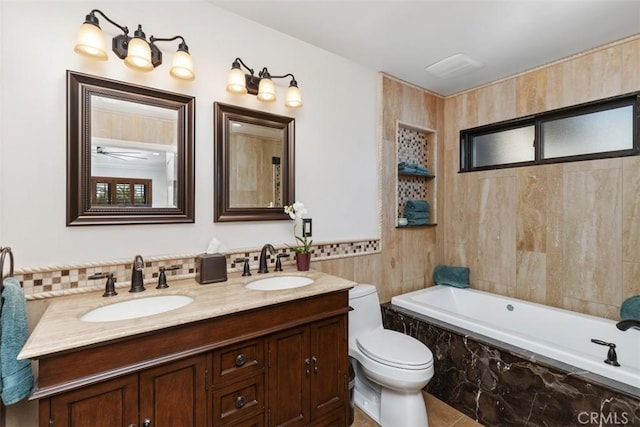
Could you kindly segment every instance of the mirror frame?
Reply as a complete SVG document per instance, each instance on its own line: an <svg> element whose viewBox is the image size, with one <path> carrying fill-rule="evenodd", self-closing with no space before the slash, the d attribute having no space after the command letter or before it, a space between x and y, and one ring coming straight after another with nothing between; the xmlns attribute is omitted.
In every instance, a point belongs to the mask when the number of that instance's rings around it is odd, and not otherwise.
<svg viewBox="0 0 640 427"><path fill-rule="evenodd" d="M164 223L193 223L195 219L195 97L132 84L67 70L67 226L86 225L143 224ZM175 110L178 114L177 163L177 199L175 207L139 207L91 206L91 95L96 95Z"/></svg>
<svg viewBox="0 0 640 427"><path fill-rule="evenodd" d="M284 206L293 204L295 199L295 122L294 118L274 114L221 103L214 101L214 165L215 169L214 178L214 186L216 193L214 200L214 222L251 221L278 220L290 220L289 215L284 212ZM282 184L283 206L275 207L235 208L230 206L229 183L229 149L230 145L229 136L230 121L236 121L283 130L283 153Z"/></svg>

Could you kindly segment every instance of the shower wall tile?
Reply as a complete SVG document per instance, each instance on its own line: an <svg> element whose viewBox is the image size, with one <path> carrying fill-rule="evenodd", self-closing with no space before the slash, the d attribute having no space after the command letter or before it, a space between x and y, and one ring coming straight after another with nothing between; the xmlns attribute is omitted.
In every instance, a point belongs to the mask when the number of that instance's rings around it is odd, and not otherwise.
<svg viewBox="0 0 640 427"><path fill-rule="evenodd" d="M640 293L640 270L640 156L505 169L459 174L459 132L464 129L640 90L640 36L635 36L542 67L446 98L444 110L446 118L443 169L439 175L445 196L440 199L444 212L438 225L444 227L444 248L440 261L450 264L465 265L471 268L472 287L582 312L617 319L619 307L625 297Z"/></svg>
<svg viewBox="0 0 640 427"><path fill-rule="evenodd" d="M538 252L517 251L516 268L516 290L515 297L521 299L542 304L546 304L547 297L546 292L546 273L547 269L546 264L546 254Z"/></svg>
<svg viewBox="0 0 640 427"><path fill-rule="evenodd" d="M478 258L486 259L490 258L492 262L481 262L477 267L479 279L492 282L499 288L494 290L501 294L508 295L515 295L515 272L516 256L515 252L516 204L516 180L514 176L480 179L478 191L480 198L477 206L471 210L477 217L478 228L477 253Z"/></svg>
<svg viewBox="0 0 640 427"><path fill-rule="evenodd" d="M536 167L531 168L522 168L516 169L517 185L517 217L516 221L517 227L517 235L516 248L521 251L538 252L543 252L546 248L546 233L547 213L546 200L547 198L546 189L548 185L544 168Z"/></svg>
<svg viewBox="0 0 640 427"><path fill-rule="evenodd" d="M545 96L547 89L547 81L548 75L545 69L540 69L519 76L515 79L518 96L516 100L517 106L516 116L521 116L534 113L542 112L546 110L546 103Z"/></svg>
<svg viewBox="0 0 640 427"><path fill-rule="evenodd" d="M621 184L621 169L602 169L590 167L583 171L570 171L565 173L564 187L563 248L565 296L610 305L619 303L622 280L620 262L606 262L603 260L622 260L622 234L621 213L622 209Z"/></svg>
<svg viewBox="0 0 640 427"><path fill-rule="evenodd" d="M640 157L629 157L622 160L622 198L623 202L622 223L623 233L622 248L624 261L640 262Z"/></svg>
<svg viewBox="0 0 640 427"><path fill-rule="evenodd" d="M640 90L640 49L636 43L626 43L620 46L622 54L621 74L622 86L621 93L626 93Z"/></svg>
<svg viewBox="0 0 640 427"><path fill-rule="evenodd" d="M636 295L640 295L640 262L623 262L623 273L622 271L623 279L621 301Z"/></svg>

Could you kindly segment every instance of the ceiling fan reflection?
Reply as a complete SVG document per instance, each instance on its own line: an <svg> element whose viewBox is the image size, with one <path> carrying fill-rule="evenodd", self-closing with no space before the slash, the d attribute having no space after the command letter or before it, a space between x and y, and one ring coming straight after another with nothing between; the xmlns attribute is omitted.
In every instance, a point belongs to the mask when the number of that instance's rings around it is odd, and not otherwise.
<svg viewBox="0 0 640 427"><path fill-rule="evenodd" d="M147 157L141 156L142 152L128 151L110 151L106 148L101 146L96 146L95 154L103 155L105 156L114 158L120 160L127 161L132 159L143 160L147 160Z"/></svg>

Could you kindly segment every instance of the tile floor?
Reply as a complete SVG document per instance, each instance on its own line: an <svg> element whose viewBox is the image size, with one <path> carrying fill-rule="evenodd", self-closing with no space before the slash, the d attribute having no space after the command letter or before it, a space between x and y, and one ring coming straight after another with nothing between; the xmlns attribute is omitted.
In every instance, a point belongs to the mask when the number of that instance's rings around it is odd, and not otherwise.
<svg viewBox="0 0 640 427"><path fill-rule="evenodd" d="M423 393L427 409L429 422L429 427L481 427L483 426L450 406L427 393ZM354 422L351 427L378 427L378 424L356 407L354 415Z"/></svg>

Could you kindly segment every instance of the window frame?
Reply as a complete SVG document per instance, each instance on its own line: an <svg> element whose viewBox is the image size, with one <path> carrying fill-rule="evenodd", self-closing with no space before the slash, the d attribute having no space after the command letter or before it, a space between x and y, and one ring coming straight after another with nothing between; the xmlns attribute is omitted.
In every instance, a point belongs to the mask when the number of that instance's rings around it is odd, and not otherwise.
<svg viewBox="0 0 640 427"><path fill-rule="evenodd" d="M467 129L460 130L460 173L509 168L600 159L640 155L640 91L626 94L580 104L513 119ZM542 124L550 121L620 108L627 106L632 106L632 147L628 149L611 151L606 151L551 158L543 158L544 142L542 135ZM472 166L473 138L488 134L509 130L534 125L534 160L530 161L479 166Z"/></svg>
<svg viewBox="0 0 640 427"><path fill-rule="evenodd" d="M91 199L92 205L101 206L135 207L152 207L152 179L136 178L105 177L91 176ZM117 203L117 184L125 184L129 186L129 195L130 203L126 204ZM108 185L109 204L98 204L96 186L99 183L103 183ZM145 189L146 200L144 204L135 203L135 185L142 185Z"/></svg>

